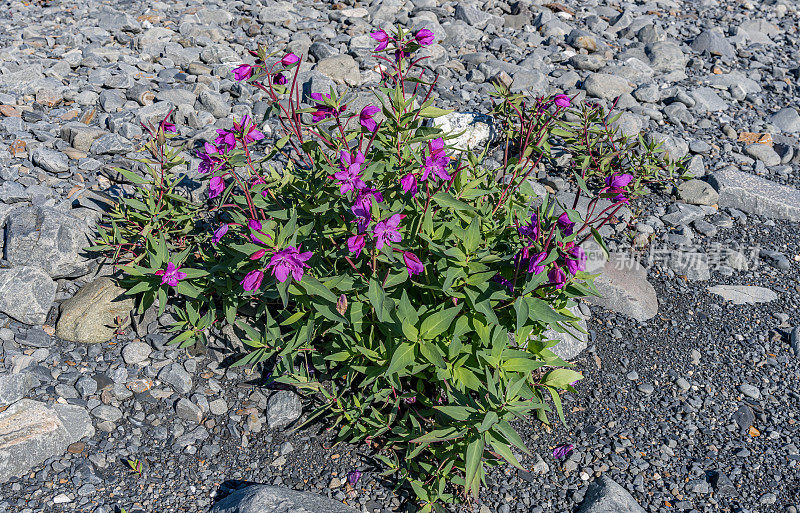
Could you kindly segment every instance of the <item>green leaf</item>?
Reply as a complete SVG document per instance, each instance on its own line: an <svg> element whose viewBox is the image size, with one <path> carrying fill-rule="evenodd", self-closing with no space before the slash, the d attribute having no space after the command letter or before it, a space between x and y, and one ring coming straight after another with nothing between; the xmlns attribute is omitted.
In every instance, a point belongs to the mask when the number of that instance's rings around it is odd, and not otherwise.
<svg viewBox="0 0 800 513"><path fill-rule="evenodd" d="M420 345L420 351L423 357L425 357L428 361L432 363L437 367L442 369L446 369L447 365L440 353L437 347L431 342L423 341Z"/></svg>
<svg viewBox="0 0 800 513"><path fill-rule="evenodd" d="M425 118L435 118L443 116L453 112L453 110L446 110L431 106L428 106L420 110L419 115Z"/></svg>
<svg viewBox="0 0 800 513"><path fill-rule="evenodd" d="M546 385L562 389L566 389L571 383L583 379L583 376L579 373L570 369L560 368L558 369L554 369L548 372L542 379L542 383Z"/></svg>
<svg viewBox="0 0 800 513"><path fill-rule="evenodd" d="M423 339L430 340L443 333L448 330L453 321L463 307L463 303L455 307L435 312L424 319L421 325L420 334Z"/></svg>
<svg viewBox="0 0 800 513"><path fill-rule="evenodd" d="M492 428L499 420L497 413L493 411L488 411L485 416L483 420L478 427L478 431L482 433Z"/></svg>
<svg viewBox="0 0 800 513"><path fill-rule="evenodd" d="M480 217L476 217L469 225L465 231L463 242L465 250L469 254L473 253L478 247L481 241L481 222Z"/></svg>
<svg viewBox="0 0 800 513"><path fill-rule="evenodd" d="M434 430L412 440L411 441L415 443L427 443L451 440L458 438L464 434L467 430L459 430L456 428L451 426L443 429Z"/></svg>
<svg viewBox="0 0 800 513"><path fill-rule="evenodd" d="M458 211L473 212L474 210L470 205L454 197L449 192L441 191L432 196L432 198L436 203L445 208L451 208Z"/></svg>
<svg viewBox="0 0 800 513"><path fill-rule="evenodd" d="M484 446L484 440L483 436L479 436L468 445L465 456L465 487L473 492L473 496L477 498L480 484L480 474L479 470L482 465Z"/></svg>
<svg viewBox="0 0 800 513"><path fill-rule="evenodd" d="M569 321L570 319L563 315L558 313L546 302L544 300L532 297L526 297L524 302L528 303L529 313L529 318L534 321L550 324L560 322Z"/></svg>
<svg viewBox="0 0 800 513"><path fill-rule="evenodd" d="M386 375L390 375L408 367L414 360L414 344L407 342L403 342L398 345L394 352L388 368L385 373Z"/></svg>
<svg viewBox="0 0 800 513"><path fill-rule="evenodd" d="M487 432L486 437L493 450L509 463L519 469L524 469L512 452L507 444L505 444L491 436L492 435Z"/></svg>
<svg viewBox="0 0 800 513"><path fill-rule="evenodd" d="M302 286L309 295L317 296L334 303L338 302L338 297L322 283L307 274L305 274L298 285Z"/></svg>
<svg viewBox="0 0 800 513"><path fill-rule="evenodd" d="M462 422L468 420L471 414L476 413L476 409L464 406L451 406L447 405L445 406L435 406L434 408L449 417L457 421Z"/></svg>

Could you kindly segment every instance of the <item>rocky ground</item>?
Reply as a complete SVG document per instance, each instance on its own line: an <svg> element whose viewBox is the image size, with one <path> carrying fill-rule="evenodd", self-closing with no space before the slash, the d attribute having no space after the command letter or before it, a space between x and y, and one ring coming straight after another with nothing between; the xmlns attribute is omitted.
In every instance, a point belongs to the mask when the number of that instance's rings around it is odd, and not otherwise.
<svg viewBox="0 0 800 513"><path fill-rule="evenodd" d="M490 81L502 73L516 91L563 92L609 105L618 98L621 131L661 140L672 158L688 155L694 179L676 190L661 190L632 206L631 229L614 234L615 258L599 267L602 298L581 306L590 334L587 341L569 340L562 347L586 375L576 395L566 395L567 425L547 430L533 423L519 427L536 456L521 459L528 471L501 468L492 472L480 500L452 510L506 513L643 511L736 512L797 511L800 500L798 432L800 357L800 268L800 120L797 91L800 12L790 0L586 0L463 3L435 0L355 2L151 2L4 2L0 17L0 222L5 234L0 279L0 512L206 511L221 498L251 482L277 486L239 491L218 504L218 512L234 512L239 500L264 501L291 488L333 498L339 506L299 494L286 499L336 513L344 503L366 512L397 511L403 502L364 447L329 446L332 437L319 424L294 433L285 429L302 417L302 404L293 392L268 389L257 374L227 367L225 350L183 351L165 345L170 315L142 317L125 329L130 304L110 301L119 294L98 263L83 253L92 226L110 200L131 189L114 170L143 141L140 123L153 122L173 109L180 136L193 145L247 112L261 123L267 105L259 95L244 94L229 72L258 41L306 56L305 93L343 84L365 90L378 80L369 32L394 23L433 30L439 43L427 48L441 106L461 112L487 112ZM571 185L555 171L538 176L541 185L564 195ZM575 446L567 457L557 461L550 451L561 443ZM630 240L641 265L625 265ZM346 476L355 469L364 474L353 487ZM186 169L189 185L196 170Z"/></svg>

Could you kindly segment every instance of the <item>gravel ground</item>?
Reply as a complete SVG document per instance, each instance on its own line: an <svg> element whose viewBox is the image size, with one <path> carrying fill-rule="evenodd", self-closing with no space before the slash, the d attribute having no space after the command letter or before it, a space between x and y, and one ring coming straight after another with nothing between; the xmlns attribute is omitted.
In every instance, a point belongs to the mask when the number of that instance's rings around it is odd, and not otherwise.
<svg viewBox="0 0 800 513"><path fill-rule="evenodd" d="M591 481L603 474L612 477L648 512L796 512L799 507L797 414L800 347L791 348L791 331L800 324L797 295L800 290L800 155L797 83L800 15L795 4L785 0L666 0L635 2L619 0L486 2L471 4L437 0L353 2L114 2L4 2L0 17L0 226L5 226L4 259L0 274L0 407L25 397L50 405L74 405L91 437L75 436L34 464L17 467L0 487L0 512L206 511L222 496L249 483L265 483L320 493L370 513L405 510L404 493L381 478L370 447L330 446L333 436L319 423L295 432L280 427L303 422L295 394L270 389L256 373L227 367L231 355L219 346L187 352L164 346L171 315L147 319L100 344L69 342L62 335L57 306L94 278L96 264L80 256L80 237L98 216L97 193L116 197L131 189L112 170L143 140L139 122L156 119L174 108L180 137L195 145L247 113L262 123L266 103L243 92L229 73L255 43L284 44L307 59L306 87L310 92L343 83L366 89L377 80L368 32L398 22L414 29L430 28L441 42L429 48L440 106L463 112L487 112L489 81L502 71L513 79L513 88L535 93L562 92L608 105L619 95L620 130L663 139L671 157L688 156L703 195L662 190L635 204L631 230L616 234L614 247L621 251L627 238L649 242L638 254L660 305L656 316L642 323L603 307L583 305L591 341L574 361L585 377L576 394L564 395L567 424L546 429L534 423L519 426L535 456L520 459L527 470L493 469L480 499L451 509L487 513L578 511ZM736 305L707 289L717 285L765 287L776 294L770 302ZM569 191L570 184L553 171L539 179L557 192ZM575 447L566 459L555 460L551 450L565 443ZM346 484L346 475L356 469L364 473L355 487ZM685 263L672 260L678 255L705 255ZM263 130L275 138L278 129L268 121ZM185 171L191 183L196 164ZM26 223L35 224L35 242Z"/></svg>

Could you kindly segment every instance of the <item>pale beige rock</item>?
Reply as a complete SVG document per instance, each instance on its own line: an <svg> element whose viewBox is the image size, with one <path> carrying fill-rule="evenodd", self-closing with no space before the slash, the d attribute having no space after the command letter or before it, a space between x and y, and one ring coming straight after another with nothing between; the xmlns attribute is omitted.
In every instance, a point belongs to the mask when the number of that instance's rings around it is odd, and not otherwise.
<svg viewBox="0 0 800 513"><path fill-rule="evenodd" d="M61 306L61 315L56 327L56 336L64 340L83 343L100 343L110 340L114 335L115 329L128 327L130 320L130 311L134 308L133 300L123 295L124 290L116 285L111 278L100 277L84 286L74 297L63 302ZM122 322L121 326L117 324L118 316Z"/></svg>

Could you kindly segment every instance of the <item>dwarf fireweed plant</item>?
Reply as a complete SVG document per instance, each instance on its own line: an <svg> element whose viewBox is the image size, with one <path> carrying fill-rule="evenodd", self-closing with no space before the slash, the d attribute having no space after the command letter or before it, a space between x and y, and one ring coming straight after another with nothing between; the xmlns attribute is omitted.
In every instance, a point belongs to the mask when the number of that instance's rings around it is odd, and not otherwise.
<svg viewBox="0 0 800 513"><path fill-rule="evenodd" d="M498 89L495 112L505 120L501 169L481 165L483 154L454 150L449 143L456 134L444 134L429 121L449 112L434 106L434 81L416 51L434 41L432 32L373 32L383 78L372 103L356 111L335 90L303 96L298 78L298 56L254 50L255 65L243 64L232 71L235 79L265 95L284 134L272 142L247 115L203 145L198 154L209 197L202 205L177 194L171 166L181 161L167 122L151 128L144 175L120 170L138 188L134 197L123 198L106 221L95 249L111 255L125 276L120 280L137 299L140 312L157 304L160 312L170 305L178 319L172 342L186 348L231 325L246 346L236 365L258 365L272 381L304 391L313 411L308 418L327 422L343 442L366 442L399 485L410 487L423 511L442 510L442 504L477 496L488 466L506 463L521 468L517 455L530 452L511 423L564 418L560 399L582 376L552 352L548 329L574 332L580 329L571 310L578 298L597 292L585 268L587 240L605 248L597 229L614 219L638 184L649 180L631 160L616 158L593 168L594 160L608 157L585 141L586 123L595 123L595 116L563 95L526 100ZM578 193L591 198L591 207L584 215L553 197L535 197L530 172L552 161L555 148L588 156L595 184L577 172Z"/></svg>

